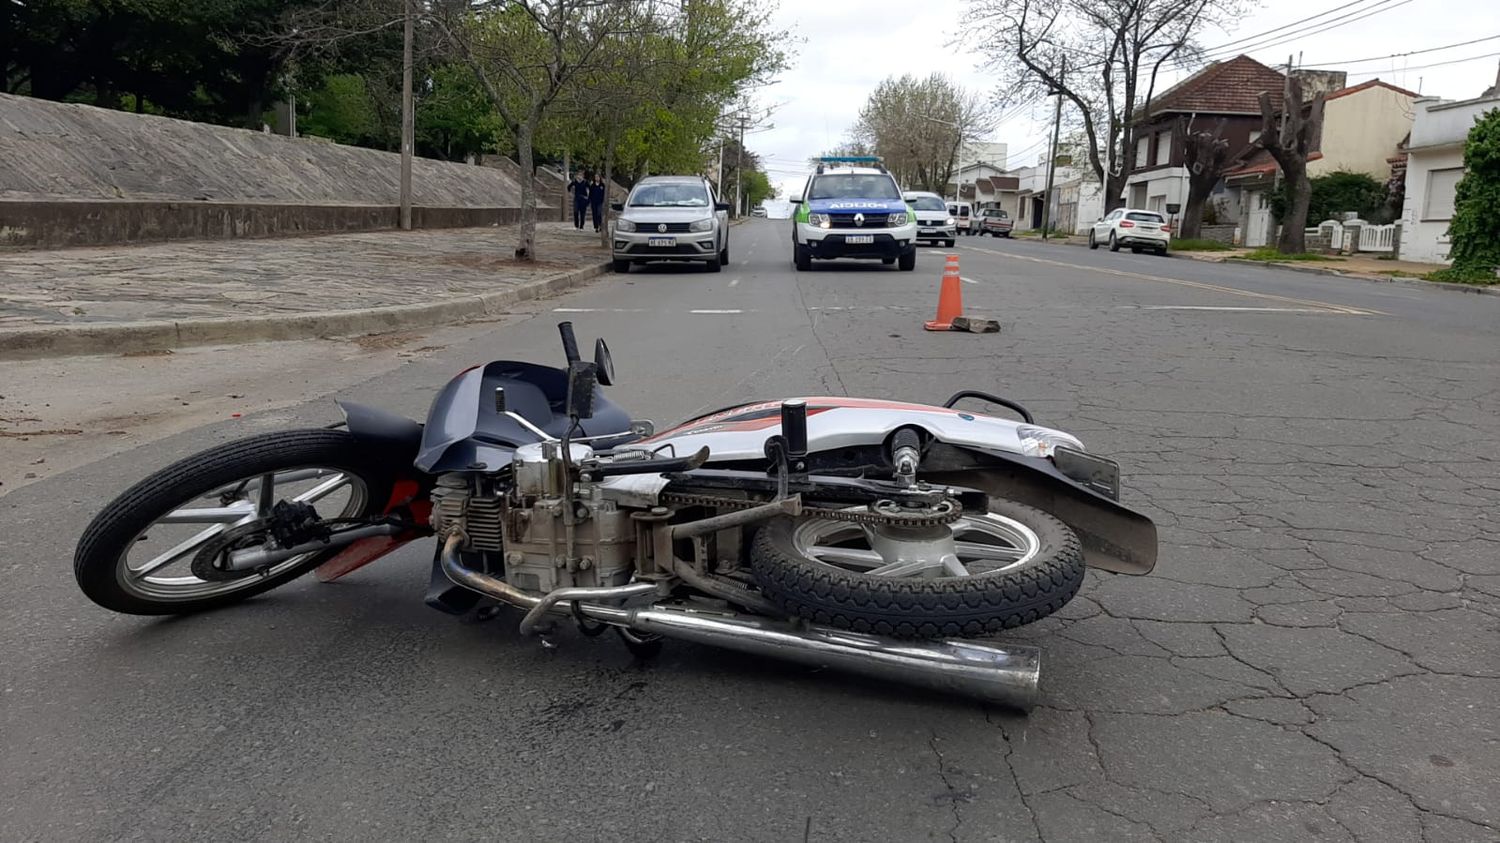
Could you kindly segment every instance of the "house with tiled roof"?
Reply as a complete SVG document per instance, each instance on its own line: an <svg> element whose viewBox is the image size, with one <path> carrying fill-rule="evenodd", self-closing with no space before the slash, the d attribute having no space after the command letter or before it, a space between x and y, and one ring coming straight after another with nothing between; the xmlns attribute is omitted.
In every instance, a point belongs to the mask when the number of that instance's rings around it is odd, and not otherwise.
<svg viewBox="0 0 1500 843"><path fill-rule="evenodd" d="M1308 177L1313 178L1340 171L1364 173L1383 183L1391 176L1392 162L1412 128L1416 93L1376 79L1356 85L1343 87L1326 94L1322 129L1314 139L1308 161ZM1266 150L1251 148L1225 171L1221 201L1235 210L1232 215L1240 219L1241 242L1248 246L1262 246L1273 240L1269 196L1279 177L1279 166ZM1321 221L1308 220L1310 227Z"/></svg>
<svg viewBox="0 0 1500 843"><path fill-rule="evenodd" d="M1182 152L1173 142L1173 130L1179 121L1187 121L1190 131L1212 130L1222 120L1221 136L1229 141L1232 156L1244 152L1258 135L1261 121L1258 97L1262 91L1268 91L1279 108L1286 79L1282 73L1243 55L1211 64L1153 98L1145 108L1135 132L1136 144L1123 199L1129 207L1169 213L1169 207L1185 205L1188 192L1188 175Z"/></svg>

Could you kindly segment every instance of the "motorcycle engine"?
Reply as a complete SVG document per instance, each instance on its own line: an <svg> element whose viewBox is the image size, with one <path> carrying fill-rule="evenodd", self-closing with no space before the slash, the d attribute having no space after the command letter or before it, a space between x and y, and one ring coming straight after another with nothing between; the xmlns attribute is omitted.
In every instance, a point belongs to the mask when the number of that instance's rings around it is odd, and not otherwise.
<svg viewBox="0 0 1500 843"><path fill-rule="evenodd" d="M519 447L511 464L513 483L496 487L489 478L454 473L440 478L432 494L434 504L432 521L441 538L458 531L467 537L463 550L503 554L505 581L523 590L546 593L558 588L622 585L630 581L634 567L635 527L628 512L600 493L597 484L574 482L561 456L561 445L549 442ZM591 449L577 444L570 446L569 463L575 466L592 455Z"/></svg>

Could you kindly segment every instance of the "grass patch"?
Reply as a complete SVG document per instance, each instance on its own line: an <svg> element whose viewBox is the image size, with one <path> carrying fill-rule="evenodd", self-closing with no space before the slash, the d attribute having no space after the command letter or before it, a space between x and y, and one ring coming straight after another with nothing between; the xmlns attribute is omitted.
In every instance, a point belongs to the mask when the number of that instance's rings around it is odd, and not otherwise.
<svg viewBox="0 0 1500 843"><path fill-rule="evenodd" d="M1176 239L1171 242L1171 249L1175 251L1233 251L1234 247L1215 240L1201 239Z"/></svg>
<svg viewBox="0 0 1500 843"><path fill-rule="evenodd" d="M1434 281L1480 285L1494 285L1500 282L1496 275L1494 270L1472 269L1460 269L1450 268L1434 271L1422 276L1427 280Z"/></svg>
<svg viewBox="0 0 1500 843"><path fill-rule="evenodd" d="M1010 235L1014 237L1035 238L1039 238L1041 233L1041 229L1031 228L1033 229L1017 230L1013 230Z"/></svg>
<svg viewBox="0 0 1500 843"><path fill-rule="evenodd" d="M1243 259L1266 262L1321 262L1340 260L1329 256L1309 253L1293 254L1284 254L1271 247L1263 247L1236 257Z"/></svg>

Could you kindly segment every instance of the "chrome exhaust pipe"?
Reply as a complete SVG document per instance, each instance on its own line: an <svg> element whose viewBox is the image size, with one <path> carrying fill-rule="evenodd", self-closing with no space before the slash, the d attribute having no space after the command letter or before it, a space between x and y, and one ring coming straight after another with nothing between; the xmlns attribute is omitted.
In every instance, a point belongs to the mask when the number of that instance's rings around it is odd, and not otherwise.
<svg viewBox="0 0 1500 843"><path fill-rule="evenodd" d="M970 697L1025 711L1037 702L1041 649L1028 646L999 647L962 640L903 641L848 631L751 616L727 615L669 607L627 610L627 625L635 630L751 654L787 660L812 667L824 667L891 682Z"/></svg>
<svg viewBox="0 0 1500 843"><path fill-rule="evenodd" d="M866 676L875 679L969 697L1025 711L1037 702L1041 649L1029 646L999 647L962 640L905 641L776 619L700 611L666 606L631 609L579 602L579 610L588 617L641 632ZM544 605L544 599L519 590L497 578L461 565L457 552L461 537L453 536L446 543L439 563L451 581L528 611L528 619L534 622L542 612L568 612L572 608L565 595Z"/></svg>

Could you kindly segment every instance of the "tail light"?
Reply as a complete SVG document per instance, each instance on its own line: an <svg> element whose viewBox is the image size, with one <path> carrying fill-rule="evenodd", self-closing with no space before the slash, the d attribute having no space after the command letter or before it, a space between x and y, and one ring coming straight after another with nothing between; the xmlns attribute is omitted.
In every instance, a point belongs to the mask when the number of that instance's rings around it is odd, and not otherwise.
<svg viewBox="0 0 1500 843"><path fill-rule="evenodd" d="M1160 227L1161 232L1169 234L1171 233L1171 226L1168 224Z"/></svg>
<svg viewBox="0 0 1500 843"><path fill-rule="evenodd" d="M1131 228L1135 227L1135 223L1130 220L1120 221L1119 226L1121 228Z"/></svg>

